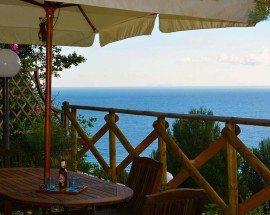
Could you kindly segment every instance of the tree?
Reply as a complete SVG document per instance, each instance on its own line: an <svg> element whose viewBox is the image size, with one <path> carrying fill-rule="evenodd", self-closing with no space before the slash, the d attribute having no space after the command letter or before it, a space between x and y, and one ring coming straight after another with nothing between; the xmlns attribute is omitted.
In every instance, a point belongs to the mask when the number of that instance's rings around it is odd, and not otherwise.
<svg viewBox="0 0 270 215"><path fill-rule="evenodd" d="M31 68L35 68L38 67L40 71L40 78L45 78L46 58L46 50L44 46L28 45L18 45L19 52L19 56L21 60L21 64L23 69ZM52 59L53 59L52 64L52 72L55 77L60 77L60 72L64 71L62 70L71 68L72 65L76 66L86 61L86 60L82 55L78 55L74 52L71 54L65 55L61 54L62 48L58 46L53 46Z"/></svg>
<svg viewBox="0 0 270 215"><path fill-rule="evenodd" d="M242 189L241 196L244 200L251 192L251 194L255 194L256 193L262 189L267 186L267 184L254 170L247 162L248 161L242 160L239 169L239 184L241 184ZM257 156L269 169L270 165L270 139L268 138L263 140L259 143L258 147L252 147L251 150L255 156Z"/></svg>
<svg viewBox="0 0 270 215"><path fill-rule="evenodd" d="M41 118L40 121L35 122L31 124L27 131L23 134L22 139L18 139L13 145L23 153L23 166L40 167L44 167L44 118ZM52 118L51 141L51 167L59 167L60 163L61 152L66 149L69 149L73 143L71 138L68 134L65 128L63 128L58 119L54 117Z"/></svg>
<svg viewBox="0 0 270 215"><path fill-rule="evenodd" d="M270 0L255 0L255 4L254 9L250 12L249 17L250 21L257 22L268 20L269 20L270 16Z"/></svg>

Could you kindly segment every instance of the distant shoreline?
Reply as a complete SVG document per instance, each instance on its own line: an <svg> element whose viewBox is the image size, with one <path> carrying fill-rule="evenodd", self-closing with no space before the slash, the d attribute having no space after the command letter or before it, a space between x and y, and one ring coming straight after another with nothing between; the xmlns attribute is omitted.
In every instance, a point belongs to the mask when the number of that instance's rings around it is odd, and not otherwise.
<svg viewBox="0 0 270 215"><path fill-rule="evenodd" d="M135 87L131 86L111 87L82 87L79 86L75 87L52 87L53 90L61 89L65 90L66 89L90 89L88 90L95 89L117 89L115 90L124 89L130 89L130 90L134 89L139 90L137 89L145 90L150 89L148 90L161 89L167 90L165 89L171 90L175 90L180 89L178 90L184 89L182 90L189 89L187 90L193 89L197 89L216 90L220 90L218 89L225 90L229 90L244 89L242 90L249 89L270 89L270 86L171 86L173 87L165 86L144 86L146 87L141 86Z"/></svg>

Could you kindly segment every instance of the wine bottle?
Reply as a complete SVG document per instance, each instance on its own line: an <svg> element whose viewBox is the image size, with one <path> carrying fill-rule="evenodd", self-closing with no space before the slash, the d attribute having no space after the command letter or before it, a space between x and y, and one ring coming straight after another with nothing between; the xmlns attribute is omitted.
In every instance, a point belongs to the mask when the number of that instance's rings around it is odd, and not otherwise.
<svg viewBox="0 0 270 215"><path fill-rule="evenodd" d="M67 188L67 171L65 161L63 158L61 161L61 165L59 171L59 189L62 190Z"/></svg>

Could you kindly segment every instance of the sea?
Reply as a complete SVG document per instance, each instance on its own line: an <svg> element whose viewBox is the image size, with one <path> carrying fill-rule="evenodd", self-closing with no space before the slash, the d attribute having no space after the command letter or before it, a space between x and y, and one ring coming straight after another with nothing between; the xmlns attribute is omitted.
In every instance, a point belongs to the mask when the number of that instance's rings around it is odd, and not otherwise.
<svg viewBox="0 0 270 215"><path fill-rule="evenodd" d="M52 89L53 103L55 107L61 108L63 102L67 101L72 105L79 105L136 110L154 111L159 112L188 114L191 108L199 109L201 107L212 111L215 116L237 117L263 119L270 119L270 87L188 87L141 87L99 88L55 88ZM127 138L131 144L135 147L153 130L152 123L156 120L155 117L138 116L123 114L119 114L118 126ZM241 133L238 137L250 148L258 148L259 142L270 137L270 127L240 125L241 129ZM94 127L86 130L92 135L102 127L105 123L104 116L105 112L87 111L79 110L78 115L83 115L86 119L93 117L98 120L93 123ZM107 162L109 162L109 150L108 133L98 141L95 145ZM120 142L117 139L117 163L121 162L128 154ZM141 156L151 156L152 151L157 149L157 140L150 147L141 154ZM92 153L87 152L87 161L98 164ZM169 130L176 119L166 119L170 125ZM221 128L225 127L224 123L220 123Z"/></svg>

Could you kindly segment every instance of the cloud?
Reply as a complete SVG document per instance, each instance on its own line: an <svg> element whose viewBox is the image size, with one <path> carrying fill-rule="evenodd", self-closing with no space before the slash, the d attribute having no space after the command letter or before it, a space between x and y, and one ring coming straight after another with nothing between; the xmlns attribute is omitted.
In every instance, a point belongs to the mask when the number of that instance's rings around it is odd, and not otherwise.
<svg viewBox="0 0 270 215"><path fill-rule="evenodd" d="M223 55L218 56L217 60L220 62L235 64L250 65L257 65L262 63L255 58L249 57L241 57L230 55L223 54Z"/></svg>
<svg viewBox="0 0 270 215"><path fill-rule="evenodd" d="M191 63L192 62L192 58L188 57L184 57L178 60L182 63Z"/></svg>
<svg viewBox="0 0 270 215"><path fill-rule="evenodd" d="M270 65L270 57L269 48L265 47L258 53L254 53L247 56L240 56L224 54L220 55L217 57L217 61L221 62L234 64L249 65L253 66L258 65Z"/></svg>
<svg viewBox="0 0 270 215"><path fill-rule="evenodd" d="M204 56L200 57L185 57L178 59L178 62L183 63L188 63L207 62L211 61L212 60L208 57Z"/></svg>

